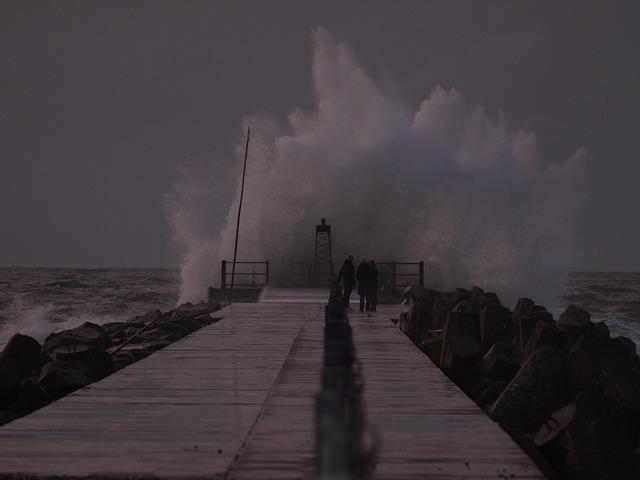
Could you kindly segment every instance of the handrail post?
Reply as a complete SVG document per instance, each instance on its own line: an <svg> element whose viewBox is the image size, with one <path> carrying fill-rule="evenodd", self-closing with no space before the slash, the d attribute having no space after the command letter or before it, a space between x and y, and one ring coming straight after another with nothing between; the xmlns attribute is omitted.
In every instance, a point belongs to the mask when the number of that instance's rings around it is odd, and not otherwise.
<svg viewBox="0 0 640 480"><path fill-rule="evenodd" d="M424 288L424 261L420 261L419 264L419 288Z"/></svg>
<svg viewBox="0 0 640 480"><path fill-rule="evenodd" d="M266 267L266 273L265 282L265 286L268 286L269 282L269 260L265 261Z"/></svg>
<svg viewBox="0 0 640 480"><path fill-rule="evenodd" d="M221 288L224 289L226 288L226 278L227 272L226 274L227 266L227 261L222 259L221 264Z"/></svg>

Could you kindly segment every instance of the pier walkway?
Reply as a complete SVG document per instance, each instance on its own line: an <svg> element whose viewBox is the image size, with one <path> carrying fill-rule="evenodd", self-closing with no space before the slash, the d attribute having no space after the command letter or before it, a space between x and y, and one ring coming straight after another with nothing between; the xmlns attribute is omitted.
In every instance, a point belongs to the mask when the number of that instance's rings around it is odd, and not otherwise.
<svg viewBox="0 0 640 480"><path fill-rule="evenodd" d="M0 427L0 478L31 477L92 477L268 479L305 479L314 477L315 433L314 406L321 379L325 297L273 291L257 304L234 304L214 313L220 320L97 383L80 390L32 414ZM434 366L390 320L400 313L402 306L380 306L376 314L349 313L356 350L364 380L365 415L379 445L372 477L382 479L437 478L544 478L517 445Z"/></svg>

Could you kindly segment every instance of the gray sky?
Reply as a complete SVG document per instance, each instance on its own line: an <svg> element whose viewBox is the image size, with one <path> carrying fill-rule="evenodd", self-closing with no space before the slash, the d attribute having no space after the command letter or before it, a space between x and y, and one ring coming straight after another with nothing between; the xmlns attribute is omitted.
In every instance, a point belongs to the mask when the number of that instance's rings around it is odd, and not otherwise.
<svg viewBox="0 0 640 480"><path fill-rule="evenodd" d="M640 124L640 35L638 2L474 1L411 2L197 1L67 1L41 2L0 0L0 265L47 266L173 266L177 261L162 203L162 194L170 190L178 165L188 160L206 161L215 156L228 154L239 138L242 116L260 108L282 116L294 107L312 107L309 30L320 24L348 43L378 79L391 78L399 95L416 108L435 85L456 86L471 104L480 103L493 115L502 106L511 126L529 129L537 133L542 156L550 161L562 160L580 147L588 148L587 197L578 239L584 253L581 269L640 270L640 225L638 219L640 164L637 129Z"/></svg>

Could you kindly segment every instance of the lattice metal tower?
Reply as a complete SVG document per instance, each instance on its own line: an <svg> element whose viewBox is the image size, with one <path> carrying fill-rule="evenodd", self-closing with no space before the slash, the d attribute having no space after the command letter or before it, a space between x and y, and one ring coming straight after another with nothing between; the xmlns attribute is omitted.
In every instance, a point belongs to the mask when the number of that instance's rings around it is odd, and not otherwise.
<svg viewBox="0 0 640 480"><path fill-rule="evenodd" d="M330 275L333 269L332 254L331 231L330 225L327 225L325 218L321 218L321 224L316 226L315 250L314 259L314 285L324 285L328 284Z"/></svg>

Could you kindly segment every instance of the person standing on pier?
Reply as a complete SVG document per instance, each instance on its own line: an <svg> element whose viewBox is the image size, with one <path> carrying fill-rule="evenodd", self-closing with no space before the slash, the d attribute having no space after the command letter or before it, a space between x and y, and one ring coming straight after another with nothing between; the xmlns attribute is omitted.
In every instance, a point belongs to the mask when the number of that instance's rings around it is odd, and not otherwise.
<svg viewBox="0 0 640 480"><path fill-rule="evenodd" d="M344 307L348 309L350 302L350 296L356 281L355 274L355 268L353 262L354 257L352 255L348 255L343 264L340 270L337 279L339 283L342 278L343 286L343 295Z"/></svg>
<svg viewBox="0 0 640 480"><path fill-rule="evenodd" d="M371 276L369 294L369 303L370 311L375 312L377 307L378 287L378 276L379 272L374 260L372 259L368 262L371 269Z"/></svg>
<svg viewBox="0 0 640 480"><path fill-rule="evenodd" d="M366 257L363 257L356 271L356 277L358 285L358 293L360 296L360 311L363 312L366 307L366 311L370 311L370 292L372 281L373 271Z"/></svg>

